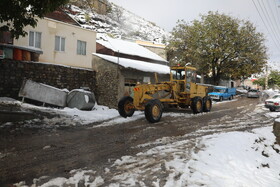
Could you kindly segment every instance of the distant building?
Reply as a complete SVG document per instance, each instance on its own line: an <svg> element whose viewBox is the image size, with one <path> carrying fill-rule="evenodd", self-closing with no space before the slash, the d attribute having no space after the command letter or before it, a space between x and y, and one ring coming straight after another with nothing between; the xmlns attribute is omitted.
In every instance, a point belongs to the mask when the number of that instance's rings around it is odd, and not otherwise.
<svg viewBox="0 0 280 187"><path fill-rule="evenodd" d="M165 49L166 46L164 44L160 44L148 41L146 41L136 40L136 43L146 48L160 56L166 60L167 60L167 57Z"/></svg>

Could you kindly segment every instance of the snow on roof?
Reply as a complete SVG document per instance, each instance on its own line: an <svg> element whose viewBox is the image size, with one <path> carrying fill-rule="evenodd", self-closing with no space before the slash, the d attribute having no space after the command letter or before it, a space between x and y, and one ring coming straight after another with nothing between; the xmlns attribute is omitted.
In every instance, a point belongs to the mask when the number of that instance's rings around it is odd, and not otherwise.
<svg viewBox="0 0 280 187"><path fill-rule="evenodd" d="M122 40L118 39L114 39L106 36L101 36L96 42L104 46L109 49L113 50L115 52L131 55L136 56L152 59L154 60L167 62L167 61L158 55L149 50L144 47L141 46L136 43Z"/></svg>
<svg viewBox="0 0 280 187"><path fill-rule="evenodd" d="M94 53L92 54L101 58L116 64L118 64L126 68L130 68L138 70L145 72L154 72L162 74L169 74L170 72L170 67L166 65L151 63L143 61L135 60L124 58L120 58L113 56L100 54Z"/></svg>

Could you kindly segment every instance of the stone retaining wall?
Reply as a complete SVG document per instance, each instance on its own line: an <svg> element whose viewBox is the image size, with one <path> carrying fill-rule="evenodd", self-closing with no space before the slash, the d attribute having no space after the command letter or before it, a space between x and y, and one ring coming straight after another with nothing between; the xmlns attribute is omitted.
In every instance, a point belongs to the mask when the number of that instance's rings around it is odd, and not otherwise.
<svg viewBox="0 0 280 187"><path fill-rule="evenodd" d="M50 64L31 62L21 61L17 61L4 59L0 61L0 97L10 97L15 99L19 99L18 94L21 86L24 79L30 79L36 82L44 83L57 88L61 89L65 88L69 90L76 89L83 87L89 87L91 91L95 93L97 100L99 95L96 95L96 72L92 70L82 69L65 66Z"/></svg>

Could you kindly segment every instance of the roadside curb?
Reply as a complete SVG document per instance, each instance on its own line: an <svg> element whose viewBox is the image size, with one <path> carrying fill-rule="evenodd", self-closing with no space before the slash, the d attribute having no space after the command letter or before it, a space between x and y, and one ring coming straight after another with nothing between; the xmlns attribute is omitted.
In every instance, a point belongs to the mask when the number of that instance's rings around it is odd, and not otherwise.
<svg viewBox="0 0 280 187"><path fill-rule="evenodd" d="M28 120L36 118L36 115L31 112L23 111L8 111L0 110L0 123L11 122L17 121L21 121Z"/></svg>

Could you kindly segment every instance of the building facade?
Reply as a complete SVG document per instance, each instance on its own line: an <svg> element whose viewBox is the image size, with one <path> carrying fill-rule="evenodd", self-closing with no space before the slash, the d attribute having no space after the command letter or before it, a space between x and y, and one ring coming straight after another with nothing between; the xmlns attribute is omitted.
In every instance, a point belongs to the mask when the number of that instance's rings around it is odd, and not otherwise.
<svg viewBox="0 0 280 187"><path fill-rule="evenodd" d="M73 66L74 67L91 68L91 54L96 51L96 32L84 29L78 26L73 25L48 18L44 18L39 20L35 29L29 26L24 29L28 32L28 36L20 38L14 41L14 45L23 46L27 46L41 49L43 52L40 57L39 61L43 62Z"/></svg>

